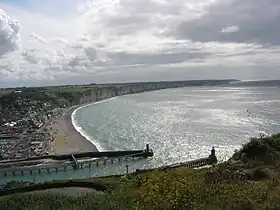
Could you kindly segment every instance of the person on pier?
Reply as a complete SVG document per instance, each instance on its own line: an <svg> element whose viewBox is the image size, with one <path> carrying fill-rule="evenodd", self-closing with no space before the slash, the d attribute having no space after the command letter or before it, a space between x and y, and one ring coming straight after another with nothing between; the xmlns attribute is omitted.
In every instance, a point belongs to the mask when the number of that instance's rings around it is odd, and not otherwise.
<svg viewBox="0 0 280 210"><path fill-rule="evenodd" d="M210 160L213 164L217 163L217 158L215 153L215 149L216 148L212 147L211 154L209 158L210 158Z"/></svg>

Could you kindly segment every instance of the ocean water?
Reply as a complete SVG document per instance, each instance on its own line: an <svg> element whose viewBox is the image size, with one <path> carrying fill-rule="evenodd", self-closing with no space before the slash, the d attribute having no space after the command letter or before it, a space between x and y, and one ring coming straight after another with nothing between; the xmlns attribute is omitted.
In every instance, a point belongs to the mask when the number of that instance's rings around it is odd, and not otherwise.
<svg viewBox="0 0 280 210"><path fill-rule="evenodd" d="M156 167L208 156L212 147L214 146L219 160L222 161L231 157L235 150L240 148L243 144L249 141L250 137L259 136L261 133L268 134L280 132L280 87L231 87L192 87L176 89L170 89L131 95L121 96L96 104L78 109L73 117L74 124L79 127L79 131L96 145L100 151L112 150L143 149L147 143L154 152L154 157L150 159L141 161L132 165L132 169Z"/></svg>
<svg viewBox="0 0 280 210"><path fill-rule="evenodd" d="M70 168L66 171L42 173L35 172L31 175L27 173L22 176L18 172L15 177L11 175L4 177L0 175L0 185L13 180L17 180L41 182L55 180L84 178L117 174L125 174L127 165L129 165L129 173L139 169L157 167L208 156L212 147L216 147L216 153L220 161L226 160L231 157L235 149L239 149L244 143L248 142L250 137L257 136L261 133L270 134L280 132L280 86L274 85L274 87L257 85L247 86L240 86L236 84L232 86L200 87L193 87L174 89L169 89L117 97L88 106L77 109L72 116L74 125L80 133L95 144L100 151L113 150L144 149L147 142L154 151L154 156L147 159L133 160L102 164L79 170L74 170Z"/></svg>

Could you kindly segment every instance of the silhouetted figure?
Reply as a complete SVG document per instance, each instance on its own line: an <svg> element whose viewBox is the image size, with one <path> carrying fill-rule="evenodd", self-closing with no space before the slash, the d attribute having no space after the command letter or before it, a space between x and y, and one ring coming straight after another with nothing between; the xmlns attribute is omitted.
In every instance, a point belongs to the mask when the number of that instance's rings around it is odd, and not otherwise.
<svg viewBox="0 0 280 210"><path fill-rule="evenodd" d="M128 176L128 169L129 165L128 164L124 167L126 167L126 173Z"/></svg>
<svg viewBox="0 0 280 210"><path fill-rule="evenodd" d="M149 150L149 144L146 144L146 152L150 151Z"/></svg>
<svg viewBox="0 0 280 210"><path fill-rule="evenodd" d="M211 156L215 156L215 149L216 148L212 147L211 154Z"/></svg>
<svg viewBox="0 0 280 210"><path fill-rule="evenodd" d="M211 163L213 164L217 163L217 159L215 153L215 149L216 148L212 147L211 154L209 158Z"/></svg>

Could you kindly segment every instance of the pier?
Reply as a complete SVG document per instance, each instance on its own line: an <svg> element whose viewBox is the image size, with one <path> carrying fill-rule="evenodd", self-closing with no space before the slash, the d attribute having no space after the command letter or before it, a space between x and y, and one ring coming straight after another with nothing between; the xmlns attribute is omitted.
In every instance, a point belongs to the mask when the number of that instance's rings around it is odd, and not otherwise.
<svg viewBox="0 0 280 210"><path fill-rule="evenodd" d="M6 160L0 161L0 166L3 164L13 164L31 161L41 161L48 160L61 161L66 160L73 161L73 157L71 156L74 156L76 160L80 159L93 158L113 158L126 156L135 157L144 157L142 158L152 157L154 153L153 154L153 150L149 148L149 144L147 144L145 149L143 150L135 150L119 151L115 151L95 152L73 153L71 154L53 155L41 156L22 159L8 160Z"/></svg>
<svg viewBox="0 0 280 210"><path fill-rule="evenodd" d="M102 165L112 164L121 162L122 161L127 161L130 159L134 159L137 157L131 156L124 156L122 157L110 158L90 159L81 161L71 162L65 162L61 163L37 166L22 167L18 167L4 168L0 169L0 177L3 176L13 176L22 175L20 176L28 175L46 173L50 174L51 173L57 173L60 171L75 170L86 168L98 167Z"/></svg>
<svg viewBox="0 0 280 210"><path fill-rule="evenodd" d="M125 151L116 151L112 153L112 157L104 156L101 158L96 158L78 159L76 154L70 154L71 159L65 159L68 161L60 161L55 163L49 164L51 163L46 163L41 165L23 166L4 168L0 168L0 177L11 176L15 176L34 175L44 173L44 174L57 173L60 171L75 170L80 170L84 168L89 168L90 170L94 167L101 167L108 164L112 164L135 159L144 158L153 151L149 150L149 145L147 145L145 150L129 151L123 152ZM217 159L215 154L215 150L216 149L212 148L211 153L208 157L202 158L181 163L174 164L157 168L158 170L162 170L164 171L183 166L193 168L197 168L205 166L210 165L210 166L217 163ZM136 169L136 172L131 173L133 174L141 173L155 170L153 169L144 169L142 170ZM115 154L127 154L129 155L118 156ZM111 152L105 152L106 155ZM83 152L79 154L84 154Z"/></svg>
<svg viewBox="0 0 280 210"><path fill-rule="evenodd" d="M217 158L215 152L215 148L213 147L211 151L211 154L207 157L198 159L185 162L171 165L163 167L160 169L174 168L183 166L191 168L197 168L209 165L210 166L217 163Z"/></svg>
<svg viewBox="0 0 280 210"><path fill-rule="evenodd" d="M75 170L86 167L90 168L94 166L106 165L108 162L112 164L116 162L126 161L129 159L141 158L145 158L153 156L153 151L150 149L148 143L145 150L118 151L98 152L91 152L71 154L59 155L53 156L37 157L17 160L5 161L0 161L0 165L1 167L0 172L0 176L12 176L28 174L32 175L34 173L42 174L40 173L44 172L49 173L53 172L66 171L69 169L73 169ZM38 165L24 166L24 165L31 161L40 161L48 160L54 160L57 162L46 162L38 167ZM4 167L8 165L13 165L13 167ZM20 166L16 166L17 162Z"/></svg>
<svg viewBox="0 0 280 210"><path fill-rule="evenodd" d="M78 167L78 163L74 155L72 154L71 153L72 162L73 160L74 164L73 168L77 168Z"/></svg>
<svg viewBox="0 0 280 210"><path fill-rule="evenodd" d="M215 152L215 148L213 147L211 151L211 154L207 157L193 160L184 162L182 163L178 163L170 165L164 166L157 168L159 170L165 171L169 170L173 168L183 167L183 166L191 168L198 168L206 166L211 166L217 163L217 158ZM148 172L153 170L155 169L145 169L141 170L137 169L136 172L132 173L133 174L143 173Z"/></svg>
<svg viewBox="0 0 280 210"><path fill-rule="evenodd" d="M16 135L0 135L0 140L3 139L11 139L18 138L18 136Z"/></svg>

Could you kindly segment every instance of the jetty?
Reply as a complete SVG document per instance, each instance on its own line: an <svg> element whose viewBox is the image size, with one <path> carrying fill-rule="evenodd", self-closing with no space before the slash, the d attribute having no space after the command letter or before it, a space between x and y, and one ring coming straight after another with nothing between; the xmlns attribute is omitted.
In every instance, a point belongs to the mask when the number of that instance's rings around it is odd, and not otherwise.
<svg viewBox="0 0 280 210"><path fill-rule="evenodd" d="M157 170L166 171L171 170L169 169L181 167L183 166L191 168L198 168L206 166L211 166L217 163L217 158L215 153L215 149L216 148L212 147L211 154L207 157L197 159L184 162L182 162L170 165L164 166L157 168ZM149 172L155 169L145 169L141 170L137 169L136 172L135 172L131 174L136 174L148 172Z"/></svg>
<svg viewBox="0 0 280 210"><path fill-rule="evenodd" d="M134 150L118 151L114 151L94 152L90 152L76 153L57 155L53 155L39 156L21 159L5 160L0 161L0 166L3 164L13 164L25 162L36 161L47 161L45 160L59 161L68 160L73 161L73 156L76 160L80 159L93 158L112 158L125 156L138 157L145 157L143 158L151 157L154 155L153 150L149 148L149 144L147 144L145 149L143 150Z"/></svg>
<svg viewBox="0 0 280 210"><path fill-rule="evenodd" d="M74 164L73 168L77 169L76 168L78 167L78 163L74 155L72 154L71 153L72 160Z"/></svg>
<svg viewBox="0 0 280 210"><path fill-rule="evenodd" d="M36 173L40 174L44 172L47 173L63 171L70 169L76 170L85 168L98 167L101 165L119 163L123 161L127 161L130 159L141 158L145 158L153 156L153 151L150 149L148 143L145 150L120 151L102 152L94 152L82 153L70 154L55 156L55 159L60 161L50 164L47 163L39 165L23 166L21 165L17 167L0 168L0 176L15 176L29 174L31 175ZM211 151L211 154L207 157L189 161L182 163L178 163L170 165L157 168L159 170L163 170L163 171L183 166L193 168L197 168L218 163L217 162L214 146ZM135 173L141 173L150 171L155 169L145 169L141 170L137 169ZM3 162L7 163L12 161L1 161L0 164L3 167ZM37 160L40 158L35 156L32 160L36 159ZM24 160L20 160L22 165Z"/></svg>
<svg viewBox="0 0 280 210"><path fill-rule="evenodd" d="M94 165L98 166L101 164L106 165L109 161L112 165L115 162L120 162L124 160L139 158L147 158L153 156L153 150L150 149L148 143L145 150L141 150L119 151L95 152L75 153L59 155L53 155L14 160L10 160L0 161L0 174L5 176L12 175L14 176L19 175L23 175L27 173L32 174L35 172L41 174L43 171L48 173L52 172L65 171L69 168L73 168L75 170L86 167L91 167ZM36 161L37 164L35 165L29 164ZM38 163L43 163L39 166L37 165Z"/></svg>
<svg viewBox="0 0 280 210"><path fill-rule="evenodd" d="M0 140L3 139L14 139L19 137L16 135L0 135Z"/></svg>

